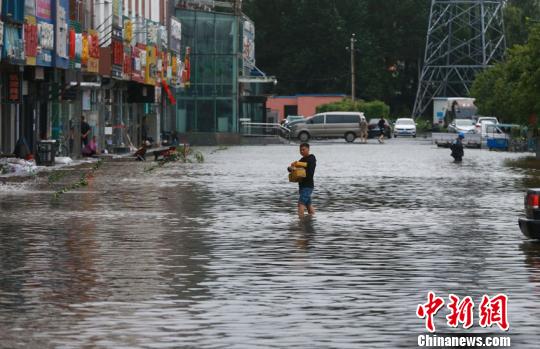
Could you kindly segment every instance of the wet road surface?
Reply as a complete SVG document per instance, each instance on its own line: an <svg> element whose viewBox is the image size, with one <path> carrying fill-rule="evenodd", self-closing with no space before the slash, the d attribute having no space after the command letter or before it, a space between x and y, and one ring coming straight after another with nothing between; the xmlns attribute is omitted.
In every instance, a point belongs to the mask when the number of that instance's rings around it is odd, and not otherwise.
<svg viewBox="0 0 540 349"><path fill-rule="evenodd" d="M538 348L540 313L540 245L524 239L516 223L522 213L524 188L537 183L538 171L508 166L504 162L524 155L466 149L463 164L452 164L448 149L438 149L423 140L397 140L382 144L318 143L311 147L318 160L313 198L317 216L300 223L296 215L297 186L286 181L286 166L299 157L296 145L216 148L204 148L205 164L171 164L147 173L150 163L105 163L89 181L89 186L69 192L53 201L52 192L79 179L82 169L65 171L68 175L49 185L45 176L29 183L0 185L0 347L5 348L168 348L251 348L255 347L352 348L416 347L418 334L425 333L424 322L415 315L418 304L425 303L429 289L446 299L449 293L471 297L478 306L482 295L508 294L511 347ZM449 332L444 311L436 316L437 331ZM488 332L505 335L496 328L484 330L476 324L465 333Z"/></svg>

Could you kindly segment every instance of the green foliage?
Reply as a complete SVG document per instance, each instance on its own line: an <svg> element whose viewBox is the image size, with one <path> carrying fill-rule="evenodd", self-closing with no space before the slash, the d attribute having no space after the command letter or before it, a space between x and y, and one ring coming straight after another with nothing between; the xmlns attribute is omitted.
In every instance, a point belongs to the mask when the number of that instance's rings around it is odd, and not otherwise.
<svg viewBox="0 0 540 349"><path fill-rule="evenodd" d="M500 63L478 75L471 89L471 95L476 98L476 102L480 114L498 116L503 122L526 124L531 113L540 115L540 72L540 34L540 24L529 27L529 35L527 45L516 45L507 52L507 58L505 62Z"/></svg>
<svg viewBox="0 0 540 349"><path fill-rule="evenodd" d="M70 184L56 191L53 195L53 199L59 199L61 195L70 191L83 187L88 186L88 182L89 178L93 177L95 172L103 165L104 161L103 159L100 159L91 167L89 171L82 173L78 181ZM49 176L49 184L50 182L50 178Z"/></svg>
<svg viewBox="0 0 540 349"><path fill-rule="evenodd" d="M419 118L415 120L417 132L424 132L431 131L432 127L433 127L432 123L433 123L431 119L430 120Z"/></svg>
<svg viewBox="0 0 540 349"><path fill-rule="evenodd" d="M373 101L367 102L362 100L358 100L353 102L351 99L345 98L340 101L322 105L317 107L316 110L319 114L320 112L343 111L359 111L364 113L368 119L373 118L379 118L381 117L388 118L390 111L390 107L382 101Z"/></svg>
<svg viewBox="0 0 540 349"><path fill-rule="evenodd" d="M151 172L157 169L162 167L168 163L173 162L191 163L195 160L196 162L200 163L204 162L204 155L199 151L194 150L193 148L188 146L181 145L176 147L175 151L171 151L164 155L162 159L158 160L156 164L145 168L144 172Z"/></svg>

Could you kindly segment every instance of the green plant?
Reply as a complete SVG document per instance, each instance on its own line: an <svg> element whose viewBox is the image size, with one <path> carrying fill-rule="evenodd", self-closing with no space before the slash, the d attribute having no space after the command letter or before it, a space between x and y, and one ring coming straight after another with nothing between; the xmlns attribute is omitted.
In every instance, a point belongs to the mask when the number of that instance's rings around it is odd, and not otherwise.
<svg viewBox="0 0 540 349"><path fill-rule="evenodd" d="M192 148L188 146L181 145L176 147L175 151L170 151L165 154L161 160L158 160L156 164L145 168L143 172L150 172L158 168L162 167L168 163L173 162L192 163L194 160L200 163L204 162L204 156L200 151L196 151Z"/></svg>
<svg viewBox="0 0 540 349"><path fill-rule="evenodd" d="M357 111L364 112L367 119L376 118L382 118L380 117L388 118L390 111L390 107L385 103L381 101L377 100L367 102L363 100L358 100L353 102L350 98L345 98L340 101L322 105L318 106L315 110L319 113L323 112L340 111Z"/></svg>
<svg viewBox="0 0 540 349"><path fill-rule="evenodd" d="M100 159L91 167L89 171L82 173L78 181L74 183L68 185L56 191L53 195L53 199L57 199L63 194L68 192L88 185L88 179L92 177L97 170L103 165L104 161L103 159Z"/></svg>

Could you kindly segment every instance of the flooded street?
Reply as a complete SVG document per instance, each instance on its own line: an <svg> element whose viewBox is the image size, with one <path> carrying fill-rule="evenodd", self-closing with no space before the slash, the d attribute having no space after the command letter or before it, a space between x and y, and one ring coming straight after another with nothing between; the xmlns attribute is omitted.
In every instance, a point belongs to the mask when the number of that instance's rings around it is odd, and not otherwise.
<svg viewBox="0 0 540 349"><path fill-rule="evenodd" d="M471 297L478 305L483 294L507 293L512 348L537 348L540 337L540 245L526 240L516 223L523 210L523 196L526 187L539 184L540 172L505 165L505 161L525 155L466 149L463 164L452 163L449 149L438 149L425 140L392 139L385 145L332 142L313 143L311 150L317 157L314 194L315 218L300 222L296 215L297 185L286 181L286 166L299 157L297 145L202 148L206 162L189 164L171 163L153 171L145 171L152 163L107 162L95 174L87 187L71 191L54 200L54 191L80 178L81 169L66 171L68 175L49 185L45 176L24 184L0 184L0 347L5 348L219 348L230 347L375 348L416 347L418 334L425 333L424 321L415 317L418 304L425 303L429 289L447 299L448 293ZM444 310L436 316L437 331L450 332ZM505 335L497 328L483 329L476 324L466 333L487 332Z"/></svg>

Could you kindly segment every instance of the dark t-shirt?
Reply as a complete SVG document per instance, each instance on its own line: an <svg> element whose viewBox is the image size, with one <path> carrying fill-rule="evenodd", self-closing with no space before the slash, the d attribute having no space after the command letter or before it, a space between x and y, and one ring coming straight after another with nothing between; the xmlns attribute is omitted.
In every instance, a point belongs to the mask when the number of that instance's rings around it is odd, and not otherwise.
<svg viewBox="0 0 540 349"><path fill-rule="evenodd" d="M303 157L298 161L303 162L307 162L306 176L303 180L299 182L299 187L301 188L306 187L310 188L314 188L314 174L316 166L316 160L315 155L311 154L306 157Z"/></svg>
<svg viewBox="0 0 540 349"><path fill-rule="evenodd" d="M83 121L81 123L81 134L83 135L89 131L90 130L90 126L87 122Z"/></svg>

